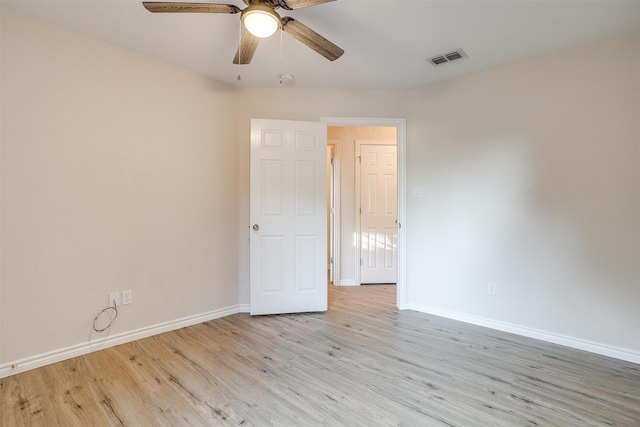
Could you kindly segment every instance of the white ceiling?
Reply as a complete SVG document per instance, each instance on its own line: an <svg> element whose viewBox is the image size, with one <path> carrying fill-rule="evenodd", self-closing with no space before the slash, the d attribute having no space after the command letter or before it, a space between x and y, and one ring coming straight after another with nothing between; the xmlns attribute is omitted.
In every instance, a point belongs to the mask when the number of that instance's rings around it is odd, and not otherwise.
<svg viewBox="0 0 640 427"><path fill-rule="evenodd" d="M640 31L640 0L629 1L615 0L598 1L566 0L552 1L534 0L470 1L342 0L289 12L279 9L280 16L292 16L321 34L345 50L345 55L332 63L282 32L261 42L251 64L240 67L232 64L239 37L239 14L152 14L144 9L140 1L125 0L19 1L0 0L1 5L87 35L194 71L232 85L247 87L279 87L279 74L286 73L295 75L294 87L349 89L408 89L600 40ZM435 68L425 59L462 47L469 58ZM223 0L218 2L245 7L242 0ZM240 71L242 80L235 79Z"/></svg>

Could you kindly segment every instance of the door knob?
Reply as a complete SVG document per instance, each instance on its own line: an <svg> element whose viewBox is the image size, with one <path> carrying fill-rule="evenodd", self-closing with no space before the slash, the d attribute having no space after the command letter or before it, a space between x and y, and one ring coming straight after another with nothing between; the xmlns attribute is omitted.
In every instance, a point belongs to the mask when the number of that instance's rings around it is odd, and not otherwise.
<svg viewBox="0 0 640 427"><path fill-rule="evenodd" d="M254 231L258 231L260 228L261 227L257 224L254 224L252 227Z"/></svg>

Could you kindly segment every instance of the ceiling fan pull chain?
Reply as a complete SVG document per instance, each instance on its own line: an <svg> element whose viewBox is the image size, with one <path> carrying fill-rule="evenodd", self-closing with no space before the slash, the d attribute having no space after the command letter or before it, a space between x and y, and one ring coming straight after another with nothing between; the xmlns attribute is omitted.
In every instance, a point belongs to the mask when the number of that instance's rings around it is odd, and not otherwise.
<svg viewBox="0 0 640 427"><path fill-rule="evenodd" d="M238 70L238 74L236 78L239 81L241 81L240 65L241 61L240 58L242 58L242 42L241 44L242 38L242 22L240 22L239 27L238 57L238 62L237 66Z"/></svg>
<svg viewBox="0 0 640 427"><path fill-rule="evenodd" d="M283 73L283 31L280 31L280 74L281 77Z"/></svg>

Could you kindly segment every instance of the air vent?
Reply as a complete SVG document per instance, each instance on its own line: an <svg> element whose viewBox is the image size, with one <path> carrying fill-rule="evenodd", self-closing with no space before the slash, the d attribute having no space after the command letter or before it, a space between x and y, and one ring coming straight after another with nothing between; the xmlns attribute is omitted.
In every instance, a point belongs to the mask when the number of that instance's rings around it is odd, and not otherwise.
<svg viewBox="0 0 640 427"><path fill-rule="evenodd" d="M462 49L459 49L455 51L433 57L428 59L433 66L437 66L468 57Z"/></svg>

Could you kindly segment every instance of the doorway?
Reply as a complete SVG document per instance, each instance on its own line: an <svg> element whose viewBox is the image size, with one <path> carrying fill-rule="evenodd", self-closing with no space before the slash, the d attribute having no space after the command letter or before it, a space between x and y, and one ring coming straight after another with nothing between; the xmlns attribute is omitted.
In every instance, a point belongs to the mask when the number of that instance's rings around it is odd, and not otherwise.
<svg viewBox="0 0 640 427"><path fill-rule="evenodd" d="M405 266L404 243L405 239L403 226L405 215L405 119L333 118L321 118L327 123L328 151L327 171L330 175L328 182L328 238L329 252L327 258L329 276L335 286L360 286L364 277L367 283L396 283L396 306L402 310L405 305ZM394 190L397 194L397 211L392 214L392 231L386 226L387 230L376 234L379 238L375 244L379 247L378 258L387 266L393 263L394 270L391 277L387 271L387 278L378 280L362 275L361 265L362 259L372 260L362 256L362 250L371 250L371 246L363 248L360 215L361 200L356 181L360 181L356 174L360 172L359 162L360 148L365 145L392 145L396 154L396 174L394 178ZM367 239L367 246L371 240Z"/></svg>

